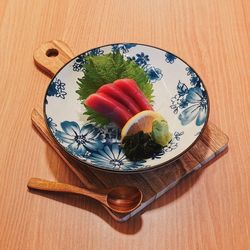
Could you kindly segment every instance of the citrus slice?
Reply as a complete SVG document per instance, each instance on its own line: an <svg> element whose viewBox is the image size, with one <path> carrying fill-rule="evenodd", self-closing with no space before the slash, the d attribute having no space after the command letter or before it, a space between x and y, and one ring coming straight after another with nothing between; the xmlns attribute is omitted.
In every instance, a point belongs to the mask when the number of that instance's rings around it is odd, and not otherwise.
<svg viewBox="0 0 250 250"><path fill-rule="evenodd" d="M140 112L134 116L129 119L126 123L122 129L121 134L121 139L122 141L125 136L129 136L137 133L141 131L145 132L143 133L148 133L152 132L152 125L155 120L164 120L163 116L156 112L151 110L146 110L141 112Z"/></svg>

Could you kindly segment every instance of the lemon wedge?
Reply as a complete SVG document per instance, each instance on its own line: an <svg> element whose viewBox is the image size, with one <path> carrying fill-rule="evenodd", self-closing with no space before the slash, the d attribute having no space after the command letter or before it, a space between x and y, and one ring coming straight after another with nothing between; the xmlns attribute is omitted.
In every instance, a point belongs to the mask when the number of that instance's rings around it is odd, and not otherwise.
<svg viewBox="0 0 250 250"><path fill-rule="evenodd" d="M122 141L125 136L129 136L137 133L141 131L142 131L145 133L151 133L152 131L152 126L154 121L157 120L165 120L162 115L154 111L150 110L146 110L141 112L140 112L134 116L129 119L126 123L122 129L121 134L121 139Z"/></svg>

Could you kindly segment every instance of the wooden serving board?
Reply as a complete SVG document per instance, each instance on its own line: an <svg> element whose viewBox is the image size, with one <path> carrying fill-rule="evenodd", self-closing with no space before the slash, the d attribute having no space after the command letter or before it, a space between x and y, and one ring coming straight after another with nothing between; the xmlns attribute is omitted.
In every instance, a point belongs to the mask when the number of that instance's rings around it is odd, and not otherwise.
<svg viewBox="0 0 250 250"><path fill-rule="evenodd" d="M182 179L189 174L205 166L210 161L221 154L227 148L228 142L228 137L213 124L209 122L201 137L192 148L181 157L173 163L159 169L153 170L147 172L132 174L121 174L105 172L90 168L88 166L78 162L62 150L53 139L47 129L42 112L34 109L32 113L32 121L35 127L46 140L53 148L86 187L93 190L103 188L109 188L120 185L133 185L138 187L143 193L143 202L137 209L128 214L119 214L112 211L105 207L114 219L120 222L126 221L133 216L137 214L150 204L177 184ZM34 54L34 58L36 65L51 77L66 63L74 56L69 47L61 41L56 40L46 43L36 50Z"/></svg>

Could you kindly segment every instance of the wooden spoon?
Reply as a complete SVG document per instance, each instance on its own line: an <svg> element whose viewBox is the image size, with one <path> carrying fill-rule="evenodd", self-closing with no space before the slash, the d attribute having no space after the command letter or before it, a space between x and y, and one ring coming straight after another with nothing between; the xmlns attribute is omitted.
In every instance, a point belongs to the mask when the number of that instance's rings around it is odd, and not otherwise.
<svg viewBox="0 0 250 250"><path fill-rule="evenodd" d="M75 186L63 183L55 182L44 180L37 178L31 178L28 183L28 188L48 191L61 192L71 193L75 194L79 194L90 197L100 202L112 210L119 213L126 213L130 212L136 208L141 204L143 195L141 191L137 187L127 186L120 186L116 187L106 190L102 190L101 194L93 191Z"/></svg>

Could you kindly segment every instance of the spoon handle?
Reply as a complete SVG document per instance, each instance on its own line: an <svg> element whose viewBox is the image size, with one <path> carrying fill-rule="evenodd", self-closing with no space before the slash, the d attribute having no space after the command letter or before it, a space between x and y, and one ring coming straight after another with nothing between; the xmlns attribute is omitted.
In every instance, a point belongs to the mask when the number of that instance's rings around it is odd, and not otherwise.
<svg viewBox="0 0 250 250"><path fill-rule="evenodd" d="M49 191L58 192L69 193L78 194L90 197L99 201L106 205L106 195L93 192L87 189L79 187L64 183L48 181L47 180L43 180L39 178L31 178L27 184L28 188L39 190Z"/></svg>

